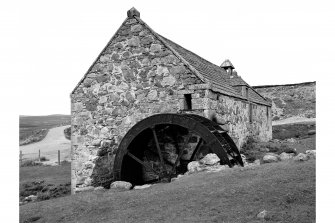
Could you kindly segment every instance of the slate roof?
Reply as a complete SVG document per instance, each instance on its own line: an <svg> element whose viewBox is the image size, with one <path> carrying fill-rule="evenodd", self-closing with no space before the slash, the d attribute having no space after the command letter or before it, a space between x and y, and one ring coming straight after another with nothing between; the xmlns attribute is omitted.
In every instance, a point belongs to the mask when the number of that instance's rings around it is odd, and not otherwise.
<svg viewBox="0 0 335 223"><path fill-rule="evenodd" d="M237 97L241 97L241 95L223 78L223 76L227 76L227 74L225 70L210 62L204 59L192 52L186 49L166 38L158 34L166 43L176 51L193 67L209 82L216 87L220 89L229 95Z"/></svg>
<svg viewBox="0 0 335 223"><path fill-rule="evenodd" d="M245 99L240 92L235 89L234 90L234 86L239 86L244 85L250 87L249 94L249 99L250 101L266 105L271 106L271 103L269 102L262 96L257 92L240 77L238 76L233 76L233 78L222 68L206 60L194 53L184 48L170 40L156 33L166 44L176 51L181 56L207 80L214 87L218 89L223 93L232 96Z"/></svg>

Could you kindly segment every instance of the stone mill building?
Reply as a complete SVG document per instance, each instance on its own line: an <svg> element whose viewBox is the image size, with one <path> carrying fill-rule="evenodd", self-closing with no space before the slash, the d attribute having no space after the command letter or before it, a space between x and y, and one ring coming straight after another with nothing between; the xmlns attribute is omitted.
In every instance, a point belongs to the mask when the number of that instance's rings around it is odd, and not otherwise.
<svg viewBox="0 0 335 223"><path fill-rule="evenodd" d="M140 13L133 7L127 13L127 17L103 50L71 93L72 139L71 155L72 159L71 169L72 193L113 181L112 170L116 151L123 137L138 122L152 115L162 113L193 113L213 120L226 130L239 149L251 137L261 141L269 141L272 137L271 110L271 103L258 93L238 75L233 65L229 60L225 60L220 66L215 65L199 56L155 32L140 18Z"/></svg>

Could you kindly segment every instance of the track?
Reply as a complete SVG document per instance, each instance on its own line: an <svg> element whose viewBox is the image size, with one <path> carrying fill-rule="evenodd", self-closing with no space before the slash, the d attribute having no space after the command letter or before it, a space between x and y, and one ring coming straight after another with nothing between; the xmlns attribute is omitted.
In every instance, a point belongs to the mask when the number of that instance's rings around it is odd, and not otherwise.
<svg viewBox="0 0 335 223"><path fill-rule="evenodd" d="M64 133L64 129L71 126L67 125L68 126L63 126L50 129L47 135L42 141L31 144L20 146L20 150L22 151L23 155L23 159L28 159L37 158L40 149L41 155L49 159L50 160L46 162L51 164L57 162L58 158L58 150L60 150L61 156L61 160L70 160L70 155L71 141L65 138Z"/></svg>

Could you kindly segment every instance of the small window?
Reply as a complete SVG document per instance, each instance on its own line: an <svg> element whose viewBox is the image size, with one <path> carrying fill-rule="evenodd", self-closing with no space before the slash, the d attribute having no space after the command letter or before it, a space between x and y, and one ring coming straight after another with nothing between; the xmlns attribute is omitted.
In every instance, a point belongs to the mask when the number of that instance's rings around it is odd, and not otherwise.
<svg viewBox="0 0 335 223"><path fill-rule="evenodd" d="M245 97L248 99L249 96L248 87L246 87L245 92Z"/></svg>
<svg viewBox="0 0 335 223"><path fill-rule="evenodd" d="M266 107L266 113L268 119L269 117L269 107Z"/></svg>
<svg viewBox="0 0 335 223"><path fill-rule="evenodd" d="M184 94L184 109L187 110L191 110L192 108L192 98L191 94Z"/></svg>
<svg viewBox="0 0 335 223"><path fill-rule="evenodd" d="M254 106L250 103L249 106L249 122L252 123L253 121L252 117L253 118L252 116L254 115L252 115L253 109L252 107Z"/></svg>

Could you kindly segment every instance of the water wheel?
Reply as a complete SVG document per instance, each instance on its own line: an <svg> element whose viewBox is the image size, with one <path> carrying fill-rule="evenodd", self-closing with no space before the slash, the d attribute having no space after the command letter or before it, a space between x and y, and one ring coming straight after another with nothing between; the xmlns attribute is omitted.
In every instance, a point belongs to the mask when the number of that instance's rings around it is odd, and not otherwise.
<svg viewBox="0 0 335 223"><path fill-rule="evenodd" d="M209 153L215 153L220 159L220 163L231 166L236 165L244 166L238 149L225 130L224 130L216 123L201 116L189 114L157 114L149 117L139 122L129 130L122 140L117 151L114 163L114 180L121 180L130 182L134 185L139 185L161 181L168 182L174 177L187 171L187 164L192 161L200 159Z"/></svg>

